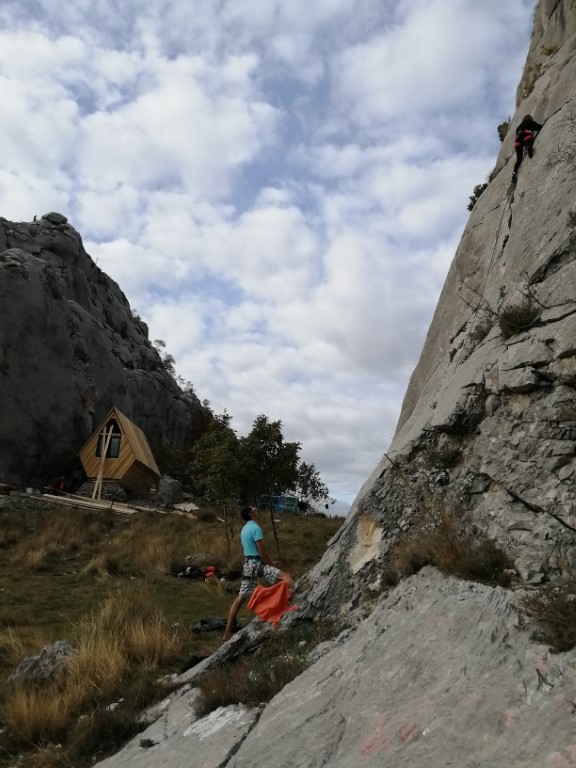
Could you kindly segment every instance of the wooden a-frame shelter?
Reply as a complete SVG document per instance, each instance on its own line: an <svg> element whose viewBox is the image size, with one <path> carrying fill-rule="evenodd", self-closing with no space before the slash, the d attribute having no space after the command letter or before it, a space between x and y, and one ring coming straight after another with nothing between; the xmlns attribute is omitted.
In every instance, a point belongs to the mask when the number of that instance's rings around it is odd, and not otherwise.
<svg viewBox="0 0 576 768"><path fill-rule="evenodd" d="M79 452L79 457L89 480L96 480L92 498L100 498L103 480L113 480L126 489L144 498L148 495L150 488L159 477L160 473L144 432L116 408L112 408Z"/></svg>

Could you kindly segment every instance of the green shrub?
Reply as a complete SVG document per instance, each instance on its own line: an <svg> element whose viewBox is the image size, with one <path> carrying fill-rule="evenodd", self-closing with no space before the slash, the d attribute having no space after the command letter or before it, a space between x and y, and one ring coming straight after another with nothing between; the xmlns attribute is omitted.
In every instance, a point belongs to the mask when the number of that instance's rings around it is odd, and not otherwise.
<svg viewBox="0 0 576 768"><path fill-rule="evenodd" d="M537 642L547 644L554 653L564 652L576 647L576 577L571 577L553 584L549 584L525 596L520 603L520 612L524 626L531 624L535 625L531 638Z"/></svg>
<svg viewBox="0 0 576 768"><path fill-rule="evenodd" d="M486 189L489 183L477 184L473 189L473 194L469 198L469 202L467 207L469 211L472 211L476 203L480 197Z"/></svg>
<svg viewBox="0 0 576 768"><path fill-rule="evenodd" d="M512 565L505 553L497 547L496 543L490 539L486 539L463 548L459 560L455 563L454 574L472 580L487 584L509 587L511 579Z"/></svg>
<svg viewBox="0 0 576 768"><path fill-rule="evenodd" d="M428 445L423 454L425 463L431 468L446 469L452 468L458 465L462 460L462 450L460 446L442 445L438 446Z"/></svg>
<svg viewBox="0 0 576 768"><path fill-rule="evenodd" d="M503 142L508 132L511 120L511 117L507 117L509 118L497 126L497 131L500 141Z"/></svg>
<svg viewBox="0 0 576 768"><path fill-rule="evenodd" d="M508 305L501 310L498 316L499 320L499 324L503 339L507 339L515 334L528 329L534 325L540 316L540 308L531 297L525 296L520 302Z"/></svg>
<svg viewBox="0 0 576 768"><path fill-rule="evenodd" d="M556 44L552 44L547 46L543 46L541 49L541 53L545 56L550 56L557 52L558 51L558 47Z"/></svg>
<svg viewBox="0 0 576 768"><path fill-rule="evenodd" d="M473 348L475 348L481 343L491 330L494 324L494 318L490 315L486 315L484 318L478 319L472 329L468 334L468 338Z"/></svg>

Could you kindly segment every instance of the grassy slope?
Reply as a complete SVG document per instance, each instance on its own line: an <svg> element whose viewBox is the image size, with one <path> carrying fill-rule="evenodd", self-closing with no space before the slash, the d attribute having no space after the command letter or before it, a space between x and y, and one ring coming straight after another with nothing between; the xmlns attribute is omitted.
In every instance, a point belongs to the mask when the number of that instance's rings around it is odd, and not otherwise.
<svg viewBox="0 0 576 768"><path fill-rule="evenodd" d="M150 603L159 607L170 625L177 626L181 636L179 651L154 672L158 675L176 671L192 656L206 656L221 643L220 633L193 634L190 629L203 617L225 617L239 582L207 583L173 577L178 568L191 563L201 567L211 564L224 568L238 568L241 558L238 536L241 520L236 524L229 556L222 523L216 519L219 511L207 508L201 510L200 519L191 520L182 516L139 513L130 517L109 512L94 512L68 507L57 507L36 499L0 497L0 685L4 682L23 656L37 652L47 642L64 639L74 645L80 620L98 612L106 600L122 594L143 594ZM342 519L314 517L288 517L277 523L281 553L277 552L268 515L262 513L262 525L268 552L297 578L319 560L328 541L342 523ZM244 610L239 617L243 624L252 618ZM0 753L0 765L13 764L7 755L5 762ZM0 729L4 724L4 717L0 714Z"/></svg>

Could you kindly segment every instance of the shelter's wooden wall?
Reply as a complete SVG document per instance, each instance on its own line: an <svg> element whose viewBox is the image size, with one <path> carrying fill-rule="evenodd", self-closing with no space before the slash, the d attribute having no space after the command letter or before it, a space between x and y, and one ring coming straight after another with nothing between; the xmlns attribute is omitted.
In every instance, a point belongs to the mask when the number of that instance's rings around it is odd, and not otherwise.
<svg viewBox="0 0 576 768"><path fill-rule="evenodd" d="M119 480L126 474L135 460L134 454L127 435L121 433L120 444L120 450L118 458L105 458L103 462L103 479L110 480ZM85 471L88 478L93 479L98 476L102 462L102 458L96 455L99 435L95 433L89 440L81 451L80 456Z"/></svg>

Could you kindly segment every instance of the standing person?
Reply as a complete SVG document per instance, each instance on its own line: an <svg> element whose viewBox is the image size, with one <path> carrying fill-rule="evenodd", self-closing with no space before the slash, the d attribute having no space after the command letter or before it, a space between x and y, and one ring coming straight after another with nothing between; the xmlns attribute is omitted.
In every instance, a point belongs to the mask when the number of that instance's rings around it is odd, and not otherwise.
<svg viewBox="0 0 576 768"><path fill-rule="evenodd" d="M542 126L535 121L530 114L527 114L518 126L516 130L515 142L516 160L513 171L512 181L516 182L519 168L522 162L525 150L530 158L532 157L535 134L541 130Z"/></svg>
<svg viewBox="0 0 576 768"><path fill-rule="evenodd" d="M293 584L293 579L289 573L282 571L272 564L271 560L264 548L262 529L258 523L259 511L256 507L244 507L240 513L242 518L245 522L240 534L244 557L241 582L238 596L232 604L229 611L226 628L223 638L226 642L232 635L232 627L242 604L251 596L255 589L258 577L263 578L270 584L275 584L280 581L286 581L290 588Z"/></svg>

